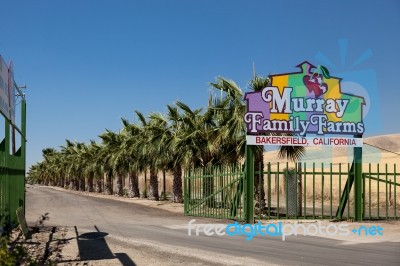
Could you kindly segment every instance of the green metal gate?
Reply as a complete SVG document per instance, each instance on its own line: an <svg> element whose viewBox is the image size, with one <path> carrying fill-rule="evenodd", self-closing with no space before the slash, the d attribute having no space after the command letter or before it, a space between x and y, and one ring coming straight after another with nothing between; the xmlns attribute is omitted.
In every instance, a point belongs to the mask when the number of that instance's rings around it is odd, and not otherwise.
<svg viewBox="0 0 400 266"><path fill-rule="evenodd" d="M5 137L0 143L0 231L18 224L16 213L16 211L19 207L23 207L25 214L25 171L26 163L25 159L26 151L26 102L22 93L20 91L21 101L21 127L12 124L4 114L2 114L5 119ZM13 153L11 145L14 133L19 133L21 147Z"/></svg>
<svg viewBox="0 0 400 266"><path fill-rule="evenodd" d="M234 165L229 167L209 167L197 169L193 169L184 173L184 215L232 219L240 220L244 220L244 196L245 198L244 187L245 182L243 169Z"/></svg>

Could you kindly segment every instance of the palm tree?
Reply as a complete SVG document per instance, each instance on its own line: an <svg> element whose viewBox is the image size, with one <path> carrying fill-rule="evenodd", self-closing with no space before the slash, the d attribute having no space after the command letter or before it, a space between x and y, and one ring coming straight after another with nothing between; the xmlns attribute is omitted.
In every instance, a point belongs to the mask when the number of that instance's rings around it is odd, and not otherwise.
<svg viewBox="0 0 400 266"><path fill-rule="evenodd" d="M142 152L146 154L149 158L148 162L148 166L150 171L149 198L157 201L159 200L158 183L158 177L157 175L159 166L160 158L158 152L157 145L154 141L158 142L161 137L161 133L158 128L157 120L152 119L152 114L148 117L150 118L144 130Z"/></svg>
<svg viewBox="0 0 400 266"><path fill-rule="evenodd" d="M165 151L162 152L169 161L167 165L170 171L172 169L173 179L173 195L172 202L183 203L182 178L182 166L184 162L179 154L182 153L182 147L179 147L178 144L183 135L182 128L182 124L183 120L176 106L167 105L168 110L167 114L167 118L169 121L169 125L166 130L164 135Z"/></svg>
<svg viewBox="0 0 400 266"><path fill-rule="evenodd" d="M124 135L122 145L120 151L120 156L125 157L126 159L125 169L128 173L128 178L129 182L128 189L128 197L140 197L139 185L138 178L138 171L139 167L137 161L138 163L138 154L134 148L138 139L140 135L141 129L138 125L130 124L128 120L122 118L123 127L124 125L122 132L120 133Z"/></svg>
<svg viewBox="0 0 400 266"><path fill-rule="evenodd" d="M206 167L211 165L215 157L218 150L215 140L215 136L218 129L213 118L213 113L208 110L204 113L202 109L197 109L193 110L188 106L182 102L178 101L176 104L183 112L181 127L181 132L179 141L177 144L178 149L181 150L180 155L183 161L187 167Z"/></svg>
<svg viewBox="0 0 400 266"><path fill-rule="evenodd" d="M115 139L114 146L115 144L114 149L111 156L112 156L111 160L113 165L113 172L117 177L117 184L116 191L115 193L119 196L123 196L123 177L127 172L128 167L126 158L123 153L121 155L120 151L122 147L124 135L123 135L119 133L114 135L114 141Z"/></svg>
<svg viewBox="0 0 400 266"><path fill-rule="evenodd" d="M56 169L56 160L57 152L55 149L51 148L46 148L42 150L44 161L42 165L42 169L43 173L42 178L43 176L45 185L54 185L57 177L56 174L57 170Z"/></svg>
<svg viewBox="0 0 400 266"><path fill-rule="evenodd" d="M86 179L84 175L85 165L85 145L86 144L78 142L80 143L76 143L74 151L75 153L73 164L73 170L74 174L78 179L78 183L79 191L85 191L86 187L85 183Z"/></svg>
<svg viewBox="0 0 400 266"><path fill-rule="evenodd" d="M98 193L102 193L103 191L103 186L104 180L103 178L104 174L102 170L103 169L102 164L102 160L104 159L100 156L103 154L102 150L102 146L101 146L94 141L92 140L91 139L89 148L89 152L91 159L89 160L89 164L88 168L89 168L93 176L94 186L94 190Z"/></svg>
<svg viewBox="0 0 400 266"><path fill-rule="evenodd" d="M167 115L165 116L160 113L154 113L150 114L150 120L154 122L151 123L153 134L153 145L156 146L158 154L158 165L163 169L164 179L164 186L165 188L165 170L171 170L173 175L173 194L172 201L181 203L183 202L182 183L182 156L178 156L181 150L178 145L182 132L180 131L182 124L182 120L177 107L175 106L167 105L168 111ZM164 188L164 196L166 193Z"/></svg>
<svg viewBox="0 0 400 266"><path fill-rule="evenodd" d="M102 146L101 153L99 154L101 162L102 172L104 176L104 193L110 196L113 192L113 164L112 160L113 156L113 153L115 149L115 145L117 142L115 133L109 130L105 130L107 131L98 136L101 138L102 142Z"/></svg>
<svg viewBox="0 0 400 266"><path fill-rule="evenodd" d="M144 190L142 194L143 198L147 198L148 194L147 174L147 170L150 164L152 159L147 151L147 146L149 134L148 130L148 123L146 119L142 113L136 110L135 111L140 123L136 125L137 134L136 141L133 142L134 146L131 146L131 151L137 153L136 169L144 173Z"/></svg>
<svg viewBox="0 0 400 266"><path fill-rule="evenodd" d="M222 113L220 117L222 121L220 122L221 130L220 138L224 139L229 143L236 143L236 149L238 156L243 158L244 153L246 128L243 117L246 111L246 106L243 100L243 93L239 86L237 86L235 82L218 76L216 83L210 83L213 88L221 91L221 95L219 99L216 97L211 97L209 108L217 112ZM264 168L264 146L257 146L255 153L255 169L259 174L255 174L254 187L255 200L256 202L255 206L259 208L260 211L265 210L265 197L264 180L262 172ZM304 147L294 146L296 147L281 146L279 149L279 156L285 155L290 159L299 159L304 153ZM269 85L269 79L258 76L255 73L253 78L249 83L249 88L254 91L259 91ZM258 206L260 201L262 206Z"/></svg>
<svg viewBox="0 0 400 266"><path fill-rule="evenodd" d="M147 145L151 145L152 155L154 167L157 169L162 169L164 179L163 181L165 185L165 170L168 168L172 168L170 164L172 159L170 152L169 147L166 146L169 137L171 133L169 130L169 126L168 122L161 113L149 113L149 122L147 128L149 140ZM165 197L166 190L163 191Z"/></svg>
<svg viewBox="0 0 400 266"><path fill-rule="evenodd" d="M221 91L220 97L216 96L210 96L208 109L212 112L214 112L215 119L217 120L218 133L216 136L216 141L220 147L221 151L221 155L220 162L226 164L232 164L240 162L241 158L243 158L245 151L245 125L242 114L245 114L246 107L243 102L243 93L236 83L233 81L222 78L217 78L217 83L210 83L213 88Z"/></svg>
<svg viewBox="0 0 400 266"><path fill-rule="evenodd" d="M254 176L254 189L255 207L261 212L265 210L266 206L265 196L264 179L264 173L263 175L264 167L264 146L256 146L254 157L255 169L256 172ZM249 88L254 92L260 91L269 85L270 83L269 79L258 76L254 73L253 79L249 83ZM282 145L281 149L284 147ZM261 206L257 205L261 204Z"/></svg>
<svg viewBox="0 0 400 266"><path fill-rule="evenodd" d="M96 190L101 192L104 179L104 193L112 194L112 178L117 177L116 194L123 195L122 177L128 175L129 179L129 197L140 196L138 177L138 173L145 172L144 196L147 196L147 171L150 171L150 198L159 200L157 174L159 170L173 172L173 201L182 203L182 172L192 168L202 167L205 175L211 173L209 166L233 164L242 162L244 157L246 128L243 117L246 111L246 107L243 100L243 92L235 82L219 77L215 83L211 83L212 87L220 92L220 96L210 96L208 108L204 109L192 109L182 102L178 102L174 105L168 105L166 114L152 113L146 118L141 112L135 111L140 122L133 124L122 118L123 128L118 134L107 130L99 136L101 140L100 145L93 141L88 144L73 142L66 139L66 145L59 151L50 148L43 151L43 161L31 167L28 177L37 182L48 184L70 185L70 189L93 191L93 181L96 180ZM255 199L257 203L261 201L260 210L265 208L263 173L264 163L263 158L264 148L260 146L256 148L255 159L256 173L255 178ZM299 160L304 152L304 148L283 146L279 151L279 156L294 160ZM248 85L249 90L258 91L269 85L269 79L255 75ZM214 179L210 176L204 179L203 188L204 196L210 199L207 204L212 205L213 201L212 197L214 184Z"/></svg>
<svg viewBox="0 0 400 266"><path fill-rule="evenodd" d="M99 149L100 148L95 141L91 140L89 145L85 145L84 148L84 154L82 157L83 161L84 160L83 164L85 165L84 172L83 170L86 180L85 182L86 186L86 191L91 192L95 191L94 185L94 181L96 177L96 181L100 179L99 176L100 176L99 171L100 167L98 166L97 161Z"/></svg>
<svg viewBox="0 0 400 266"><path fill-rule="evenodd" d="M211 167L213 163L217 161L219 148L218 144L215 137L218 132L214 118L214 112L211 112L208 108L204 113L202 109L193 110L188 106L181 102L177 102L176 104L182 112L182 120L179 138L176 145L178 152L177 158L182 162L187 171L191 168L203 167L203 174L209 176L203 179L203 197L209 197L206 204L210 207L214 207L214 199L212 196L214 192L214 179L211 173Z"/></svg>
<svg viewBox="0 0 400 266"><path fill-rule="evenodd" d="M73 175L75 174L74 169L74 160L76 160L75 151L74 149L76 144L71 141L67 139L66 142L66 146L61 146L61 152L63 157L62 166L63 167L65 167L66 178L69 183L69 188L74 190L78 190L78 181L76 177Z"/></svg>

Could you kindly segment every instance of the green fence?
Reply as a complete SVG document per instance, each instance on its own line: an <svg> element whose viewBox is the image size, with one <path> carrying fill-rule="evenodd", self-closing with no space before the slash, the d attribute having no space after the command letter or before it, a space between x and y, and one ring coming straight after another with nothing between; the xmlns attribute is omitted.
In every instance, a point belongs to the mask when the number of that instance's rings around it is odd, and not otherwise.
<svg viewBox="0 0 400 266"><path fill-rule="evenodd" d="M263 166L255 166L255 177L260 178L259 186L255 188L255 219L354 219L355 215L354 188L354 170L351 164L335 164L295 163L273 164L268 163ZM185 215L213 217L244 220L243 208L245 197L244 171L236 168L211 168L206 173L204 169L187 173L184 178L185 190ZM400 215L400 182L397 172L396 165L363 164L362 204L363 214L363 219L397 219Z"/></svg>
<svg viewBox="0 0 400 266"><path fill-rule="evenodd" d="M232 166L228 167L212 167L187 171L184 174L184 215L232 219L243 220L244 216L243 207L244 199L244 195L243 191L244 187L244 172L238 166Z"/></svg>
<svg viewBox="0 0 400 266"><path fill-rule="evenodd" d="M18 224L18 220L16 214L16 210L20 207L22 207L25 214L25 171L26 137L25 139L26 125L25 121L26 115L26 103L23 96L20 103L21 107L21 129L11 123L6 117L5 120L5 136L0 143L0 231ZM17 144L11 139L15 139L16 134L20 139L20 147L11 147L12 143Z"/></svg>

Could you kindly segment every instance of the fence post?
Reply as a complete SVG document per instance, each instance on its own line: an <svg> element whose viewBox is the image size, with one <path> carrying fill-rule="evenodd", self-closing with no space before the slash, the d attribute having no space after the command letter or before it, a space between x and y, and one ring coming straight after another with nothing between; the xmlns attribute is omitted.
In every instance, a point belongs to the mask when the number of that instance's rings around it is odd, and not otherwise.
<svg viewBox="0 0 400 266"><path fill-rule="evenodd" d="M10 192L11 188L11 184L14 180L10 178L10 161L11 163L10 156L10 122L8 118L4 117L5 121L5 146L4 158L2 158L4 161L5 168L4 169L4 176L6 184L5 187L5 197L4 197L6 205L4 206L5 208L6 219L5 221L7 226L10 226L12 222L12 216L15 212L15 210L11 210L12 206L12 196Z"/></svg>
<svg viewBox="0 0 400 266"><path fill-rule="evenodd" d="M355 183L354 181L355 188L354 186L355 212L355 221L362 221L363 215L362 211L363 209L363 204L364 204L362 200L363 197L362 192L362 147L354 147L354 177ZM356 135L355 138L360 138L363 136L359 135Z"/></svg>
<svg viewBox="0 0 400 266"><path fill-rule="evenodd" d="M190 175L187 175L187 169L184 170L183 179L183 184L184 190L183 194L184 198L184 215L187 215L188 205L189 199L190 201L190 195L189 197L187 182L188 184L188 177L190 177Z"/></svg>
<svg viewBox="0 0 400 266"><path fill-rule="evenodd" d="M301 162L297 162L298 165L297 170L298 168L297 175L297 185L298 195L297 193L298 199L297 197L298 210L297 217L302 216L302 197L303 199L302 190L302 166Z"/></svg>
<svg viewBox="0 0 400 266"><path fill-rule="evenodd" d="M393 204L392 199L392 183L393 185L392 180L391 178L389 181L390 186L389 184L389 207L390 207L393 205L392 202ZM395 186L397 185L395 184L394 184Z"/></svg>
<svg viewBox="0 0 400 266"><path fill-rule="evenodd" d="M246 145L246 179L245 188L246 186L245 194L246 192L245 199L245 219L246 223L253 224L254 222L254 146L250 145Z"/></svg>

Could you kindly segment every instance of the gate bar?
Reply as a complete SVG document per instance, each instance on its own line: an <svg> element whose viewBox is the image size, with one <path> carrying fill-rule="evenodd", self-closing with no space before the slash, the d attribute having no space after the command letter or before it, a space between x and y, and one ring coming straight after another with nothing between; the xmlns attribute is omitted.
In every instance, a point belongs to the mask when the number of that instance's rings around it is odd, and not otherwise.
<svg viewBox="0 0 400 266"><path fill-rule="evenodd" d="M246 223L253 224L254 224L254 146L250 145L246 145L246 168L245 197L245 219Z"/></svg>

